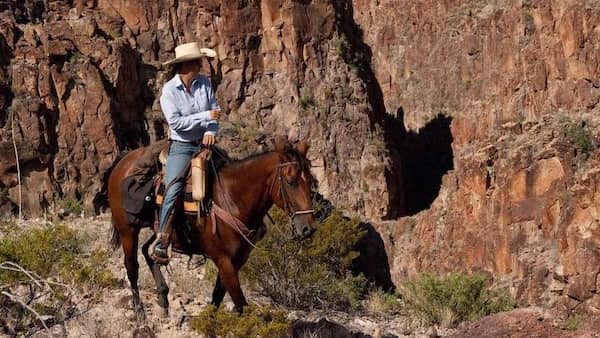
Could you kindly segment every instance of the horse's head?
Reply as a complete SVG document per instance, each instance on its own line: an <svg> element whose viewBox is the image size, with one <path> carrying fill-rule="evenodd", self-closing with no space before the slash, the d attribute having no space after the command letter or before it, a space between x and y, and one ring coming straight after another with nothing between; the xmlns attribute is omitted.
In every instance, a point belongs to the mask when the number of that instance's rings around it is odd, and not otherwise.
<svg viewBox="0 0 600 338"><path fill-rule="evenodd" d="M310 164L306 157L309 145L306 140L301 141L294 145L290 144L286 138L285 142L280 140L275 142L275 150L279 157L271 192L274 203L288 214L296 236L302 239L309 237L314 231L313 225L314 221L312 205L311 190L313 182L313 178L310 172Z"/></svg>

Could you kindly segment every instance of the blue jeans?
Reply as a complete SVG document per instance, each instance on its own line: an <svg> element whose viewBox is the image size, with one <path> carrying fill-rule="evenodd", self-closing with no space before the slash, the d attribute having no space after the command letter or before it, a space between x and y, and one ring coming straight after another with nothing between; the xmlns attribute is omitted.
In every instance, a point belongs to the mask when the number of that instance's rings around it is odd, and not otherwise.
<svg viewBox="0 0 600 338"><path fill-rule="evenodd" d="M172 141L166 165L166 172L164 180L165 188L169 188L165 192L162 206L160 211L159 230L160 232L164 232L167 219L171 213L174 203L184 187L185 183L185 179L180 179L172 184L169 183L182 174L188 164L191 160L193 155L197 153L200 149L200 144L192 143L188 143L176 141Z"/></svg>

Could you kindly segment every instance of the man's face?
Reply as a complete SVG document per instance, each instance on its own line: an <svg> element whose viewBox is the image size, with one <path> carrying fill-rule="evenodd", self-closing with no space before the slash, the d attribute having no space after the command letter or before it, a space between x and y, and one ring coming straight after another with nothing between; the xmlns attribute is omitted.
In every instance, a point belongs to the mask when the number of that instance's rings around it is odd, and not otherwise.
<svg viewBox="0 0 600 338"><path fill-rule="evenodd" d="M200 58L200 59L189 62L191 63L191 70L195 73L199 73L202 71L203 67L203 62L204 58Z"/></svg>
<svg viewBox="0 0 600 338"><path fill-rule="evenodd" d="M196 60L188 61L183 64L181 69L183 73L192 73L197 74L201 72L203 68L203 62L204 58L203 58Z"/></svg>

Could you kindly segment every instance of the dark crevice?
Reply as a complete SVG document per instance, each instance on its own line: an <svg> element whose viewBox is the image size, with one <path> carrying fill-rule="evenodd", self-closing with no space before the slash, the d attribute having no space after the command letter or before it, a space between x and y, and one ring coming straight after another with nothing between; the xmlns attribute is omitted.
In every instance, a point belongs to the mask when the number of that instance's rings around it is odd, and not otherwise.
<svg viewBox="0 0 600 338"><path fill-rule="evenodd" d="M155 78L156 74L156 68L150 65L142 66L141 57L141 53L135 52L135 65L136 71L142 78L138 79L138 85L141 87L139 100L144 103L137 105L140 107L135 114L139 117L133 125L129 122L123 119L123 103L119 101L117 89L102 71L98 62L90 58L90 62L94 65L98 72L102 81L105 90L111 102L110 113L113 124L113 130L117 143L118 149L135 149L141 146L148 144L150 140L144 116L144 109L147 105L145 103L153 101L154 97L150 94L151 90L148 86L149 80Z"/></svg>
<svg viewBox="0 0 600 338"><path fill-rule="evenodd" d="M43 21L46 17L48 11L47 4L47 0L27 0L23 1L16 1L0 2L0 12L5 10L9 10L14 16L16 22L20 24L35 23L39 23Z"/></svg>
<svg viewBox="0 0 600 338"><path fill-rule="evenodd" d="M373 111L369 116L372 130L378 125L382 128L385 146L389 153L389 164L385 172L386 184L388 188L388 213L385 218L394 218L406 213L405 198L402 179L402 165L400 158L399 148L406 135L406 131L402 119L387 114L382 91L378 81L371 67L372 61L372 52L369 46L363 42L363 31L354 20L352 2L348 0L335 0L334 4L336 19L336 28L343 37L342 56L345 62L357 71L357 75L361 78L366 88L368 101Z"/></svg>
<svg viewBox="0 0 600 338"><path fill-rule="evenodd" d="M10 79L8 65L9 67L13 54L11 48L13 42L9 45L4 35L0 34L0 112L4 112L0 114L0 127L2 127L7 123L8 119L8 115L6 112L13 98L13 94L10 89Z"/></svg>
<svg viewBox="0 0 600 338"><path fill-rule="evenodd" d="M452 147L453 137L450 129L452 117L441 114L438 115L417 131L408 131L399 151L402 167L402 185L405 196L404 212L397 215L398 217L412 215L429 208L439 194L443 177L448 171L453 169L453 154Z"/></svg>

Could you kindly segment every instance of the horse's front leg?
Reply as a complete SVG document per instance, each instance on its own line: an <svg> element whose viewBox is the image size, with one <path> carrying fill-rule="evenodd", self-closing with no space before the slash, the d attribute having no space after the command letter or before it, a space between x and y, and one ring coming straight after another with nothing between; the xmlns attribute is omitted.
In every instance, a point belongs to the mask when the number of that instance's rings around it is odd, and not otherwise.
<svg viewBox="0 0 600 338"><path fill-rule="evenodd" d="M243 307L247 305L247 303L240 286L238 274L238 268L236 268L229 258L224 258L220 259L215 262L219 270L219 277L217 281L221 283L225 288L234 302L236 311L241 314L243 311ZM215 293L213 293L213 305L215 300ZM218 283L215 286L215 292L217 291ZM221 299L222 301L222 297L216 297ZM223 291L221 290L219 294Z"/></svg>
<svg viewBox="0 0 600 338"><path fill-rule="evenodd" d="M221 281L220 276L217 276L215 284L213 291L211 304L218 308L220 305L224 297L227 290Z"/></svg>
<svg viewBox="0 0 600 338"><path fill-rule="evenodd" d="M227 290L221 281L220 275L217 277L213 291L211 304L218 308L221 304ZM236 257L233 262L234 269L238 272L245 263L249 257L250 250Z"/></svg>

